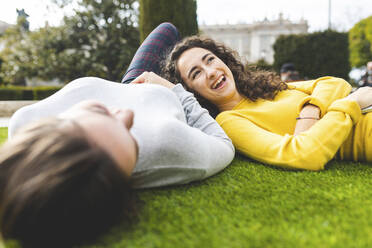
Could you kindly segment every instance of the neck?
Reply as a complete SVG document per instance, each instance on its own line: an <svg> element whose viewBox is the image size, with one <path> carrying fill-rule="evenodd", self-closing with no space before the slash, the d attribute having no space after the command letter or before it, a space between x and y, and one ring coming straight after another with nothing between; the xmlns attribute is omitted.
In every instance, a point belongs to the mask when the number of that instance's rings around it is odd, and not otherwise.
<svg viewBox="0 0 372 248"><path fill-rule="evenodd" d="M218 108L221 112L231 110L244 98L239 94L237 94L232 97L228 99L228 100L218 104L217 105Z"/></svg>

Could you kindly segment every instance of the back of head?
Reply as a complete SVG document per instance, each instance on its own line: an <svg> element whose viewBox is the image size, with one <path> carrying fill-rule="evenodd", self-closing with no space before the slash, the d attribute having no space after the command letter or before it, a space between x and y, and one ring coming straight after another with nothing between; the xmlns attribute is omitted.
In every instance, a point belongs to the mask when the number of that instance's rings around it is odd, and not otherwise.
<svg viewBox="0 0 372 248"><path fill-rule="evenodd" d="M293 63L286 63L281 66L280 75L281 73L281 80L285 82L292 82L301 80L300 77L299 73L296 69Z"/></svg>
<svg viewBox="0 0 372 248"><path fill-rule="evenodd" d="M281 73L285 73L291 71L296 71L295 67L293 63L286 63L282 65L280 71Z"/></svg>
<svg viewBox="0 0 372 248"><path fill-rule="evenodd" d="M77 125L70 121L53 118L30 125L17 133L12 140L3 145L0 152L0 229L4 239L16 239L25 247L68 247L94 238L115 223L122 214L129 213L132 208L132 193L129 180L114 162L109 155L99 148L92 145Z"/></svg>

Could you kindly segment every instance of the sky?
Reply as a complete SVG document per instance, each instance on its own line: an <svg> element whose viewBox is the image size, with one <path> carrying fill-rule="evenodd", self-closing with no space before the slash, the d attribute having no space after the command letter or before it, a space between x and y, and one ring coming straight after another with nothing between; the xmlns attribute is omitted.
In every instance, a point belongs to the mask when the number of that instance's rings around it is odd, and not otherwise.
<svg viewBox="0 0 372 248"><path fill-rule="evenodd" d="M284 17L294 22L298 21L302 18L308 21L310 32L323 30L328 27L328 10L329 0L228 0L197 0L198 8L198 20L199 24L221 24L250 23L263 20L265 17L271 20L277 19L279 14L282 13ZM0 20L12 24L16 22L17 13L16 8L24 8L26 12L30 15L29 19L31 30L44 26L46 21L52 25L58 25L65 13L69 13L70 9L63 11L50 4L50 0L0 0L1 4L0 13ZM357 22L362 19L372 15L372 0L331 0L331 19L332 27L339 31L347 31Z"/></svg>
<svg viewBox="0 0 372 248"><path fill-rule="evenodd" d="M320 31L328 28L328 12L329 0L238 0L198 0L198 20L199 24L251 23L257 21L262 21L265 17L271 20L277 19L281 12L285 18L295 22L302 18L308 21L309 27L309 31ZM362 19L372 15L372 0L331 0L331 23L333 28L340 31L347 31L357 22Z"/></svg>

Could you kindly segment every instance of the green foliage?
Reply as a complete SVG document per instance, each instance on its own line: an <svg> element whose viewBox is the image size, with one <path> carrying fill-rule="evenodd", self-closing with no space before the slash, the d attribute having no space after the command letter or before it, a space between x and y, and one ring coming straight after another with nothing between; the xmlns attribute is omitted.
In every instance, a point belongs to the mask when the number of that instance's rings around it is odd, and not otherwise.
<svg viewBox="0 0 372 248"><path fill-rule="evenodd" d="M1 67L2 69L3 60L0 56L0 85L2 85L3 79L1 76L1 72L2 70ZM1 34L0 36L0 41L1 39Z"/></svg>
<svg viewBox="0 0 372 248"><path fill-rule="evenodd" d="M1 71L4 79L4 82L10 84L19 84L17 78L22 77L23 79L26 77L30 78L37 77L44 80L48 80L58 78L61 80L67 80L70 72L68 67L72 68L75 66L70 65L66 67L64 59L67 55L65 49L67 48L65 42L67 36L66 27L46 27L33 32L29 32L27 34L18 34L11 30L6 35L5 41L10 42L1 53L4 61L3 66Z"/></svg>
<svg viewBox="0 0 372 248"><path fill-rule="evenodd" d="M64 25L57 27L51 27L47 26L36 31L24 33L18 25L6 33L3 38L5 42L5 49L0 53L0 57L4 62L1 69L0 76L7 83L24 83L24 78L31 78L35 77L47 80L57 79L65 83L82 76L96 76L119 82L139 45L139 33L137 27L137 12L135 8L135 0L112 0L108 1L84 0L76 2L78 6L73 16L64 18Z"/></svg>
<svg viewBox="0 0 372 248"><path fill-rule="evenodd" d="M38 87L33 87L32 89L33 95L33 99L36 100L41 100L50 96L55 93L59 90L61 89L61 87L49 86L40 86Z"/></svg>
<svg viewBox="0 0 372 248"><path fill-rule="evenodd" d="M355 24L353 28L349 32L349 41L350 59L350 63L352 67L360 67L366 65L368 61L372 61L372 15L371 17L366 18Z"/></svg>
<svg viewBox="0 0 372 248"><path fill-rule="evenodd" d="M160 0L156 1L152 0L140 0L140 30L141 42L145 39L150 32L160 24L164 22L170 22L176 26L180 32L181 36L184 37L196 34L198 33L197 17L196 12L197 5L195 0Z"/></svg>
<svg viewBox="0 0 372 248"><path fill-rule="evenodd" d="M67 47L68 56L65 56L63 62L66 67L69 66L71 73L70 79L85 76L98 76L115 81L119 81L129 64L133 56L139 45L139 33L136 26L137 22L137 12L135 9L136 0L114 0L108 1L86 0L82 0L80 4L83 10L77 10L74 16L65 19L66 30L68 39L65 43Z"/></svg>
<svg viewBox="0 0 372 248"><path fill-rule="evenodd" d="M21 100L23 95L23 91L19 89L18 89L0 88L0 99L1 101L6 100Z"/></svg>
<svg viewBox="0 0 372 248"><path fill-rule="evenodd" d="M250 63L246 65L250 70L261 70L270 71L274 71L274 69L273 65L270 64L263 59L258 60L256 63Z"/></svg>
<svg viewBox="0 0 372 248"><path fill-rule="evenodd" d="M4 143L7 139L8 131L6 127L0 127L0 144ZM0 248L1 248L1 237L0 239Z"/></svg>
<svg viewBox="0 0 372 248"><path fill-rule="evenodd" d="M274 44L274 68L278 73L282 64L290 62L294 63L302 78L315 78L328 75L348 79L348 74L350 70L349 60L348 41L347 33L341 33L327 30L329 31L319 32L308 34L292 35L280 36Z"/></svg>
<svg viewBox="0 0 372 248"><path fill-rule="evenodd" d="M0 78L2 79L2 83L12 83L16 85L25 85L25 77L27 76L27 72L25 69L26 56L26 52L27 42L25 41L28 33L24 32L21 23L19 23L12 27L8 28L5 32L0 38L0 42L2 42L4 46L4 49L0 51L0 58L2 62L0 69Z"/></svg>
<svg viewBox="0 0 372 248"><path fill-rule="evenodd" d="M53 94L58 91L61 87L49 86L27 87L12 86L8 86L6 87L0 87L0 100L40 100L45 98Z"/></svg>

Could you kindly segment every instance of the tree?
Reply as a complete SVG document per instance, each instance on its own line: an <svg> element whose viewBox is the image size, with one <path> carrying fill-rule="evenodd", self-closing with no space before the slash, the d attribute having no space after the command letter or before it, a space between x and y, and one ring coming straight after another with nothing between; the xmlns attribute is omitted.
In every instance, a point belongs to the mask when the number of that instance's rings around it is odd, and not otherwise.
<svg viewBox="0 0 372 248"><path fill-rule="evenodd" d="M25 61L27 58L26 51L27 43L25 40L27 36L27 32L24 30L23 26L25 19L18 19L17 24L7 29L1 37L1 41L4 47L0 53L0 58L2 62L0 70L0 78L2 78L2 84L7 83L11 83L21 85L25 85L25 77L27 76L27 72L24 69Z"/></svg>
<svg viewBox="0 0 372 248"><path fill-rule="evenodd" d="M65 66L77 65L77 68L71 68L71 78L74 78L85 75L93 75L102 77L116 81L120 80L122 75L129 64L133 56L139 45L139 34L136 26L137 22L137 12L134 5L136 0L114 0L110 1L92 0L83 0L79 2L83 10L76 10L75 15L64 19L68 39L64 41L69 55L64 57Z"/></svg>
<svg viewBox="0 0 372 248"><path fill-rule="evenodd" d="M198 33L197 16L196 11L197 7L196 0L160 0L156 1L152 0L140 0L140 33L141 41L143 41L152 30L156 27L163 22L170 22L176 26L180 32L181 36L183 37L196 34Z"/></svg>
<svg viewBox="0 0 372 248"><path fill-rule="evenodd" d="M329 30L326 31L307 34L280 36L274 44L274 67L276 71L279 71L282 64L290 62L294 63L302 78L315 78L328 75L340 77L348 80L348 74L350 70L349 59L348 42L347 33L341 33Z"/></svg>
<svg viewBox="0 0 372 248"><path fill-rule="evenodd" d="M372 61L372 15L371 17L366 18L355 24L353 28L349 32L349 42L350 58L350 62L351 66L355 67L359 67L365 65L368 61Z"/></svg>
<svg viewBox="0 0 372 248"><path fill-rule="evenodd" d="M29 32L29 23L27 19L28 15L25 13L24 9L19 10L17 9L18 16L17 19L17 24L6 29L5 33L0 36L1 41L4 46L0 53L0 74L1 84L12 83L12 84L23 85L25 84L25 78L27 77L28 73L25 68L26 68L27 54L28 56L27 49L28 44L27 40Z"/></svg>
<svg viewBox="0 0 372 248"><path fill-rule="evenodd" d="M31 78L35 77L46 80L46 81L58 78L62 81L66 81L72 79L72 71L82 69L77 63L68 65L68 59L78 56L79 52L77 52L71 55L72 51L68 50L66 39L68 35L67 29L64 25L59 27L45 27L30 33L24 37L24 43L27 44L23 49L17 51L23 56L22 72L26 77Z"/></svg>
<svg viewBox="0 0 372 248"><path fill-rule="evenodd" d="M29 78L36 77L47 80L58 79L64 83L83 76L97 76L118 82L128 66L139 44L139 34L137 26L137 12L134 0L114 0L110 1L92 0L82 0L77 2L79 6L75 11L74 15L64 18L64 24L58 27L45 27L26 34L21 32L21 27L11 30L4 36L5 44L5 49L1 52L0 57L4 60L1 77L9 83L16 82L15 75ZM65 0L64 4L72 1Z"/></svg>

